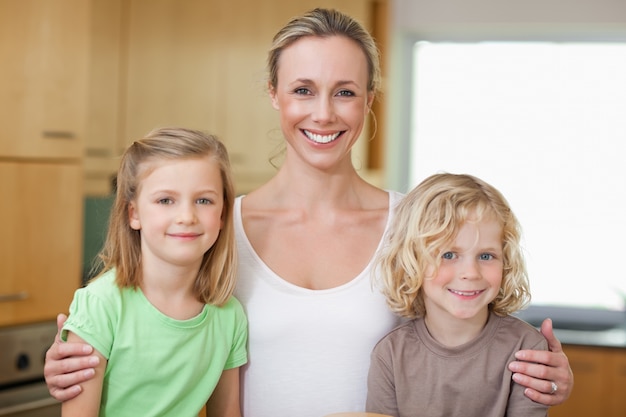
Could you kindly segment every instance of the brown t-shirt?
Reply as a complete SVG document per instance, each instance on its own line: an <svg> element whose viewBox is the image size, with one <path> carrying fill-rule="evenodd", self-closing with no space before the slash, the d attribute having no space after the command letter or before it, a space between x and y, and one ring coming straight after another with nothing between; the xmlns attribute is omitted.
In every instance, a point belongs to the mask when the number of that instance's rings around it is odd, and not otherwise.
<svg viewBox="0 0 626 417"><path fill-rule="evenodd" d="M463 345L451 348L441 345L429 334L423 319L412 320L393 330L380 341L373 350L368 380L367 411L391 415L397 417L525 417L546 416L548 407L532 401L523 395L524 387L512 381L512 373L508 369L508 364L515 360L514 353L521 349L547 350L547 341L535 328L513 316L501 317L491 313L487 323L477 338Z"/></svg>

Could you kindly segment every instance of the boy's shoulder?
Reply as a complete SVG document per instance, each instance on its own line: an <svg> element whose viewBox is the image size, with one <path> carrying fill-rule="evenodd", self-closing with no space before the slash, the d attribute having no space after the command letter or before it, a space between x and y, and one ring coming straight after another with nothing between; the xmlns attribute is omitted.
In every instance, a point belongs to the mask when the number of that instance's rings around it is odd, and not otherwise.
<svg viewBox="0 0 626 417"><path fill-rule="evenodd" d="M417 322L423 320L418 318L404 321L390 331L377 342L374 349L379 349L401 345L407 342L407 340L411 340L416 341L418 338L416 327Z"/></svg>

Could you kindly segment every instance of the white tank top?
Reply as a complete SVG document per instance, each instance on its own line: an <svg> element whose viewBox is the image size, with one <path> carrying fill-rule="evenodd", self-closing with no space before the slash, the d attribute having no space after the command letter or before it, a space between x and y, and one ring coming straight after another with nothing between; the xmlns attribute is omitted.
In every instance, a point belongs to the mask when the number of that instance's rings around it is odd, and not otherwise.
<svg viewBox="0 0 626 417"><path fill-rule="evenodd" d="M244 417L322 417L333 412L364 411L367 391L367 376L372 348L381 338L399 323L399 319L390 312L383 296L372 283L371 271L373 259L359 275L346 284L328 290L311 290L291 284L275 274L256 254L244 232L241 214L241 196L235 200L234 218L239 258L239 278L235 295L243 305L249 319L249 360L242 375L242 411ZM384 235L387 233L395 207L402 197L401 193L389 192L390 209Z"/></svg>

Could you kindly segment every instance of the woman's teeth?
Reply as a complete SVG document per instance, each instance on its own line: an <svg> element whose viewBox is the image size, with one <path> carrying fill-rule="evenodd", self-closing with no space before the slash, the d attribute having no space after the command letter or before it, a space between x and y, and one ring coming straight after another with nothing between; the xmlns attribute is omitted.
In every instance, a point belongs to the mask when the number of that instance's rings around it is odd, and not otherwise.
<svg viewBox="0 0 626 417"><path fill-rule="evenodd" d="M341 132L337 132L333 134L327 135L321 135L310 132L306 130L304 130L305 135L311 140L317 143L324 144L331 142L337 138L339 136Z"/></svg>

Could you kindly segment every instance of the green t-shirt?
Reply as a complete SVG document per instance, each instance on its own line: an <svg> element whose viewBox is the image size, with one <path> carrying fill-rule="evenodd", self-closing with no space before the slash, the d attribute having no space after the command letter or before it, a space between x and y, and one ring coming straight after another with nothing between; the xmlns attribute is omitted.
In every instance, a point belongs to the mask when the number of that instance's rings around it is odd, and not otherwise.
<svg viewBox="0 0 626 417"><path fill-rule="evenodd" d="M114 283L114 271L110 271L86 287L77 290L70 308L70 315L64 326L63 336L64 340L69 329L97 349L108 361L105 373L100 412L100 416L130 417L165 416L181 417L196 416L213 391L223 370L239 367L247 362L247 321L241 304L233 297L222 307L206 305L200 315L187 320L175 320L161 313L147 300L140 289L119 289Z"/></svg>

